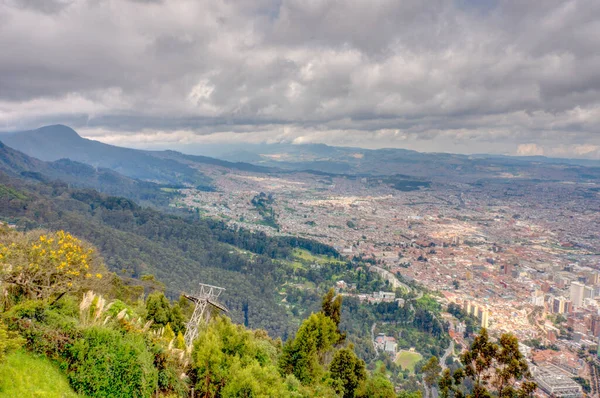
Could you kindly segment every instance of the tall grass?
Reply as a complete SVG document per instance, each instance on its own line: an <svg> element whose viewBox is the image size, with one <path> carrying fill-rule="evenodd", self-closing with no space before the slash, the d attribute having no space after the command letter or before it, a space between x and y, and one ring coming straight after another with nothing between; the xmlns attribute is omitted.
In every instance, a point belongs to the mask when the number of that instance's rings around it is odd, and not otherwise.
<svg viewBox="0 0 600 398"><path fill-rule="evenodd" d="M12 353L7 356L5 362L0 365L0 397L20 397L75 398L79 396L70 387L66 377L63 373L46 358L33 355L21 350Z"/></svg>

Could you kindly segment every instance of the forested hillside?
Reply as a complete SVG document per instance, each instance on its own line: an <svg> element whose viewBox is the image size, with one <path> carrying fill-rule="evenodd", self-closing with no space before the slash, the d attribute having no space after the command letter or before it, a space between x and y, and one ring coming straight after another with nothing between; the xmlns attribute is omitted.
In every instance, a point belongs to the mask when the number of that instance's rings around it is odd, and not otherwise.
<svg viewBox="0 0 600 398"><path fill-rule="evenodd" d="M177 194L170 189L164 189L170 187L151 182L133 179L125 176L107 168L98 168L82 163L66 159L62 159L51 162L41 161L7 146L0 142L0 170L11 176L32 181L50 182L57 180L64 182L74 187L85 188L91 188L110 195L126 197L145 204L157 206L167 206L172 198Z"/></svg>
<svg viewBox="0 0 600 398"><path fill-rule="evenodd" d="M57 362L75 391L85 396L187 396L194 388L197 396L210 397L262 396L281 397L340 396L369 396L374 383L385 388L385 397L395 396L392 386L382 375L370 377L366 371L365 363L354 354L353 347L344 343L345 336L339 329L342 300L331 292L324 297L321 310L304 320L295 337L283 345L260 330L251 331L240 325L233 324L228 318L214 314L215 319L201 325L199 334L193 346L186 346L183 338L185 318L190 316L190 304L184 300L174 304L169 303L157 283L149 295L145 296L143 286L128 286L117 276L108 272L95 249L67 232L46 233L42 231L21 233L0 225L0 262L2 289L0 304L0 366L5 355L21 347ZM14 362L8 362L4 370L16 372L16 385L0 384L1 392L24 390L22 371ZM51 386L42 385L37 388L50 390ZM61 387L63 395L70 392Z"/></svg>
<svg viewBox="0 0 600 398"><path fill-rule="evenodd" d="M289 325L284 310L280 308L277 286L285 281L286 270L278 260L289 257L294 247L309 249L317 254L337 255L331 248L309 240L290 238L271 238L262 233L230 229L223 224L209 219L199 219L192 214L188 218L168 215L150 208L143 208L128 199L104 196L95 191L72 189L62 182L35 183L0 175L0 203L3 219L26 229L41 227L53 230L68 229L96 245L110 269L132 277L139 277L145 274L154 274L166 284L168 294L175 298L181 291L193 291L198 282L203 281L218 284L228 289L227 304L231 309L234 319L247 321L248 326L265 328L277 336L287 336Z"/></svg>

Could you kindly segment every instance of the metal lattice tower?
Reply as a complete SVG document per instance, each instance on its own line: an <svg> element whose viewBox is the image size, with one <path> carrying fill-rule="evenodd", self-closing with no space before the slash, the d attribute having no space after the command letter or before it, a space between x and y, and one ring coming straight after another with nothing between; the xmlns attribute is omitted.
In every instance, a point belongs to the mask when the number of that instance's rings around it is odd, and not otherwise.
<svg viewBox="0 0 600 398"><path fill-rule="evenodd" d="M187 347L191 347L198 334L198 330L201 320L209 321L211 311L209 309L212 307L225 312L229 311L224 305L217 302L216 300L225 289L223 288L201 283L200 282L198 292L193 295L184 294L184 297L195 303L195 309L190 319L186 325L186 331L184 337L185 343Z"/></svg>

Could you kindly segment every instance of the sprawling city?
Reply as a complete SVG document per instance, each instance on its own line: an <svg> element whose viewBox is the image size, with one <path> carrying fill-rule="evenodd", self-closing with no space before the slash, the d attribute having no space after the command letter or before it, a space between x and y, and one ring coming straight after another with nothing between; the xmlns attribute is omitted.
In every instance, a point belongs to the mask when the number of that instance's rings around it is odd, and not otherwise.
<svg viewBox="0 0 600 398"><path fill-rule="evenodd" d="M373 267L389 271L384 277L414 282L440 294L437 298L446 305L455 303L477 318L481 326L498 335L504 332L514 333L521 341L532 341L554 349L538 350L522 345L530 358L542 366L546 378L553 378L565 373L590 378L597 372L577 355L579 350L597 346L600 335L600 186L586 181L529 181L523 178L503 175L480 182L433 180L428 186L400 190L378 178L331 175L310 172L262 174L233 171L211 166L199 166L201 171L214 178L216 190L209 192L190 188L181 190L183 196L171 205L194 209L203 215L222 220L231 225L262 231L272 235L295 235L314 239L334 247L347 258L363 257L375 260ZM458 347L467 347L464 339L465 325L454 317L449 332ZM256 198L268 200L268 214L256 207ZM581 391L577 384L566 376L564 383Z"/></svg>
<svg viewBox="0 0 600 398"><path fill-rule="evenodd" d="M600 398L600 0L251 0L0 0L0 397L285 398Z"/></svg>

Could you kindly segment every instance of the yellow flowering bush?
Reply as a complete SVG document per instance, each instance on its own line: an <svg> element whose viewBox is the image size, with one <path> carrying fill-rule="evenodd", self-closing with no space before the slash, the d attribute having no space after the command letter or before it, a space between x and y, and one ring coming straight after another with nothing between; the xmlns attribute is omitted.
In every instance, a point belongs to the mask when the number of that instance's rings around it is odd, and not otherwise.
<svg viewBox="0 0 600 398"><path fill-rule="evenodd" d="M98 273L93 250L86 248L82 241L63 231L59 231L55 233L22 235L11 241L0 242L0 270L3 282L19 289L29 298L44 299L55 293L59 294L79 288L84 281L94 278L98 279L102 278L102 274Z"/></svg>

